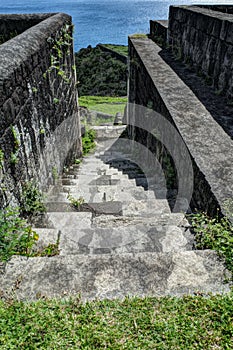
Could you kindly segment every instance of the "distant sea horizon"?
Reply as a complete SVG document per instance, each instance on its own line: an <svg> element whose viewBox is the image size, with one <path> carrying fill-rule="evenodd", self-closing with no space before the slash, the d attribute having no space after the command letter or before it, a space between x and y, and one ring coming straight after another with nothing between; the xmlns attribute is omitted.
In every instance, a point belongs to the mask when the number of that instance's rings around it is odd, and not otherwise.
<svg viewBox="0 0 233 350"><path fill-rule="evenodd" d="M169 5L196 4L194 3L205 4L230 4L230 1L219 1L201 0L197 1L187 0L99 0L6 0L0 0L0 13L33 13L64 12L72 16L75 28L74 37L74 44L75 52L90 45L94 47L99 43L109 43L114 44L127 45L128 35L136 33L149 33L149 23L150 19L168 19Z"/></svg>

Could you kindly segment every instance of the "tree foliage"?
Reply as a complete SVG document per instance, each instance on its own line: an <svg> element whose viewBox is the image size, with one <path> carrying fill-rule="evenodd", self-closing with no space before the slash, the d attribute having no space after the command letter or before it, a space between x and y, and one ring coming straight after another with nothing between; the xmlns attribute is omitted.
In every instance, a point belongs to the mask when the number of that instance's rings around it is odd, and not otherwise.
<svg viewBox="0 0 233 350"><path fill-rule="evenodd" d="M111 54L107 52L103 52L100 47L96 46L95 49L89 46L80 50L76 55L76 64L79 96L89 95L106 96L123 96L127 95L127 65L123 63L119 60L115 58L113 58Z"/></svg>

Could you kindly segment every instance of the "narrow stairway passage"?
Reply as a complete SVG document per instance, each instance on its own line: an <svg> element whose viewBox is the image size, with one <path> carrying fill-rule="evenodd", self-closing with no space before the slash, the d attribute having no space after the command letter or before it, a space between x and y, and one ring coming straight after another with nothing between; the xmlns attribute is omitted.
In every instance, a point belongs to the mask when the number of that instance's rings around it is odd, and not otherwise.
<svg viewBox="0 0 233 350"><path fill-rule="evenodd" d="M47 201L46 227L36 228L40 238L38 244L42 246L56 241L59 235L60 254L56 256L28 258L18 256L13 258L7 263L4 274L0 275L0 288L2 293L9 295L10 293L20 299L35 299L42 296L49 297L62 297L79 293L83 300L99 298L122 298L126 296L143 296L180 295L198 292L228 292L230 287L224 283L226 270L214 251L193 251L193 237L184 213L172 213L165 198L156 198L153 188L160 185L157 176L144 177L142 172L133 160L130 147L119 147L118 137L125 127L98 127L97 147L94 152L82 160L81 164L72 166L66 171L56 187L48 194ZM78 208L71 205L75 201Z"/></svg>

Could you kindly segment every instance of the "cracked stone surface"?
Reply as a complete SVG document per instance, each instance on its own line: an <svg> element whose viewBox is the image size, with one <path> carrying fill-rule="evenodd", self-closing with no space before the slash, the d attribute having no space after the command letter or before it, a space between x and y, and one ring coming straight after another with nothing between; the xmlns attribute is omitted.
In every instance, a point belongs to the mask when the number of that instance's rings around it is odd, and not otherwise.
<svg viewBox="0 0 233 350"><path fill-rule="evenodd" d="M83 300L110 298L122 298L126 296L152 296L192 294L196 292L226 293L230 285L222 283L229 274L215 252L193 250L194 238L189 229L189 225L183 213L171 213L166 199L156 198L155 192L147 188L145 184L151 183L151 188L158 186L156 177L150 176L148 181L133 163L124 159L124 151L130 159L129 149L121 150L114 146L120 133L125 129L121 125L118 129L112 126L113 134L110 127L99 127L96 152L85 158L81 164L71 166L64 174L58 185L48 194L46 202L48 211L44 220L46 227L35 228L40 236L36 249L40 250L49 244L55 244L59 236L60 255L50 257L13 257L5 266L1 266L0 277L0 295L7 297L15 297L21 300L32 300L42 297L64 297L79 293ZM67 196L69 194L78 199L83 196L84 201L78 209L71 205ZM109 156L118 161L109 163Z"/></svg>
<svg viewBox="0 0 233 350"><path fill-rule="evenodd" d="M46 258L35 258L15 257L7 264L4 275L0 275L1 293L10 296L14 295L19 299L27 299L32 300L43 296L47 297L64 296L81 293L83 300L98 298L122 298L127 295L132 296L145 296L180 295L198 292L206 292L221 293L229 291L228 286L223 284L222 266L215 253L211 251L190 251L175 253L151 253L100 255L69 255Z"/></svg>

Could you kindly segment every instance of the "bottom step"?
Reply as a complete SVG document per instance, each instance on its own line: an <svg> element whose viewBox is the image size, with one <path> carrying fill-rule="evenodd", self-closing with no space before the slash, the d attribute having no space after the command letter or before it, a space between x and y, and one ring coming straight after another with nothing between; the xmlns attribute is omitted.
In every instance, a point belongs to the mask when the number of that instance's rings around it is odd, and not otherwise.
<svg viewBox="0 0 233 350"><path fill-rule="evenodd" d="M126 296L153 296L174 295L178 296L200 292L206 293L210 292L217 293L228 292L230 287L223 283L227 272L215 252L206 250L207 251L190 251L175 253L145 253L102 256L84 256L80 255L64 256L57 256L49 258L36 258L14 257L7 263L4 273L0 275L0 294L24 300L31 300L43 297L63 297L80 293L83 300L99 298L122 298Z"/></svg>

